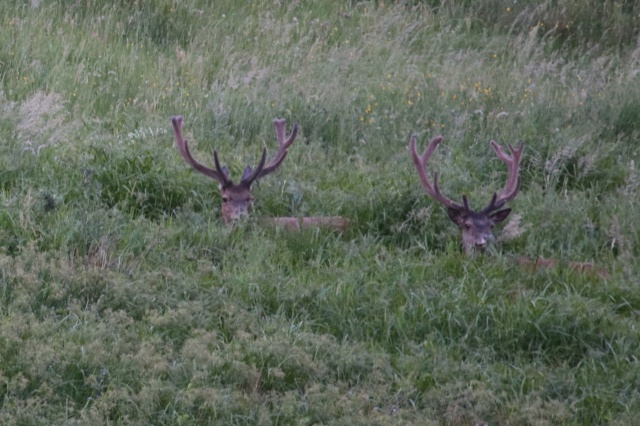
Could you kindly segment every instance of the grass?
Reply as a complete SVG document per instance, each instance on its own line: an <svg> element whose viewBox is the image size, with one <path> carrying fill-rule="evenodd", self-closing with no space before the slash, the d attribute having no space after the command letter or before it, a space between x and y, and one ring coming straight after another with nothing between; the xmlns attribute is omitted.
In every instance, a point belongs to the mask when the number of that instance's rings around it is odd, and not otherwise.
<svg viewBox="0 0 640 426"><path fill-rule="evenodd" d="M0 136L0 423L5 424L515 424L631 424L640 412L638 345L638 221L639 47L638 7L635 2L541 1L531 5L503 1L271 2L96 2L5 1L0 7ZM426 196L407 152L408 137L417 131L421 148L437 133L446 137L433 158L445 193L455 198L467 193L474 208L486 203L507 175L487 142L527 143L521 168L521 188L495 254L467 259L461 252L458 233L442 208ZM216 148L234 177L256 162L263 146L274 151L273 117L300 123L301 132L279 172L256 184L254 218L229 229L222 224L216 183L188 168L175 149L169 116L181 113L195 156L208 164ZM343 215L354 225L343 235L315 229L294 233L258 226L260 216ZM557 258L556 268L532 272L515 266L514 256ZM573 271L568 263L593 262L609 274L606 279Z"/></svg>

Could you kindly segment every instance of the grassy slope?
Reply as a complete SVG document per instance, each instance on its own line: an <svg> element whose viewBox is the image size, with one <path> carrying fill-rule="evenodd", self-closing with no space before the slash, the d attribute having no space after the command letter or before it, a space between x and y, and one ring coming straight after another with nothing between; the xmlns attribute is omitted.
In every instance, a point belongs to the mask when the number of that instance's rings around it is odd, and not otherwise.
<svg viewBox="0 0 640 426"><path fill-rule="evenodd" d="M124 424L318 424L425 424L571 424L630 422L639 417L638 268L638 178L636 166L640 116L636 5L621 1L605 13L589 2L567 0L529 9L488 0L469 10L454 2L432 9L437 2L216 2L156 2L30 2L3 2L0 32L0 135L0 378L2 424L101 423ZM299 122L303 131L280 171L256 186L256 216L341 214L353 220L354 228L342 236L321 232L290 233L260 228L252 222L228 230L221 224L217 191L212 181L186 168L173 144L169 115L185 115L185 131L198 157L207 160L215 147L236 177L263 147L274 150L273 116ZM514 213L503 234L502 254L467 260L459 251L457 233L443 209L425 196L405 147L410 133L419 132L422 147L437 132L446 138L435 157L448 195L472 194L472 204L481 205L504 182L505 170L489 148L488 141L527 142ZM532 273L513 266L512 255L560 258L559 268ZM577 274L564 266L570 261L595 261L610 274L607 280Z"/></svg>

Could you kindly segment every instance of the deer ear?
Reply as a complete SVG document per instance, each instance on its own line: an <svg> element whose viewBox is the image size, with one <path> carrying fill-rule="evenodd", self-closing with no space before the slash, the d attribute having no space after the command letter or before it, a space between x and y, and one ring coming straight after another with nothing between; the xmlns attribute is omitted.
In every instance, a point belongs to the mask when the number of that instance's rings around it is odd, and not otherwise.
<svg viewBox="0 0 640 426"><path fill-rule="evenodd" d="M448 215L452 222L453 221L459 227L463 225L464 221L466 218L465 210L461 209L456 209L448 206L447 211Z"/></svg>
<svg viewBox="0 0 640 426"><path fill-rule="evenodd" d="M490 215L489 218L491 222L495 224L503 222L509 215L511 213L511 209L509 208L505 208L507 209L500 210Z"/></svg>
<svg viewBox="0 0 640 426"><path fill-rule="evenodd" d="M251 167L249 166L247 166L244 171L242 176L241 181L243 181L243 182L250 176L253 171Z"/></svg>

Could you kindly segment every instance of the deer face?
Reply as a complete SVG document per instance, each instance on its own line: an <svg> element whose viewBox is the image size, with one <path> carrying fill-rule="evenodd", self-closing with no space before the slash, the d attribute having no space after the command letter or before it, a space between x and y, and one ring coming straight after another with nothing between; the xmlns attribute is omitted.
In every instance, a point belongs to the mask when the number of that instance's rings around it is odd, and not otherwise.
<svg viewBox="0 0 640 426"><path fill-rule="evenodd" d="M248 216L253 203L253 197L251 191L251 187L241 183L242 184L233 184L227 187L220 186L222 201L222 217L225 224L229 224L245 216Z"/></svg>
<svg viewBox="0 0 640 426"><path fill-rule="evenodd" d="M495 225L504 221L510 213L512 209L505 209L489 214L482 212L477 212L451 208L448 208L447 211L450 219L458 226L462 233L462 244L464 252L469 255L478 252L483 252L486 248L492 244L495 239L493 229Z"/></svg>

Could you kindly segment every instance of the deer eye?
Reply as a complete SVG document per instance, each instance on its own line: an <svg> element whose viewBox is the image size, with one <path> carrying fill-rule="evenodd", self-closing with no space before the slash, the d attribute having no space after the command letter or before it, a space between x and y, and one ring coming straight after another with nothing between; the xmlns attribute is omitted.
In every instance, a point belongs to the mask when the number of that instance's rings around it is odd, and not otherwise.
<svg viewBox="0 0 640 426"><path fill-rule="evenodd" d="M471 224L467 223L464 224L465 229L471 229Z"/></svg>
<svg viewBox="0 0 640 426"><path fill-rule="evenodd" d="M230 199L226 196L223 196L222 199L223 203L227 203L229 200Z"/></svg>

